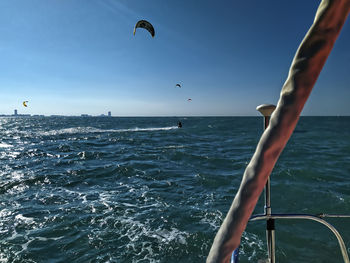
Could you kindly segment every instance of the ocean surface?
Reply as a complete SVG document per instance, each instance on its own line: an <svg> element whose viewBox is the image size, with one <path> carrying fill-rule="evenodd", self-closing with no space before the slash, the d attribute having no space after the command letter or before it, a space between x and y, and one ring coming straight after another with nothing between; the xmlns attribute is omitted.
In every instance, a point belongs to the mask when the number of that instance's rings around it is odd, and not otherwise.
<svg viewBox="0 0 350 263"><path fill-rule="evenodd" d="M119 118L115 117L1 117L0 122L0 262L168 262L204 262L216 233L231 204L239 185L244 171L254 151L263 129L262 117ZM350 117L302 117L271 175L272 213L350 214ZM318 223L298 220L276 221L276 262L343 262L336 238L326 227ZM240 253L240 262L255 262L266 257L265 222L250 222L242 238ZM329 222L335 226L342 235L350 253L350 219L340 219L330 218ZM263 196L255 209L255 213L263 213ZM177 128L177 121L182 121L183 129Z"/></svg>

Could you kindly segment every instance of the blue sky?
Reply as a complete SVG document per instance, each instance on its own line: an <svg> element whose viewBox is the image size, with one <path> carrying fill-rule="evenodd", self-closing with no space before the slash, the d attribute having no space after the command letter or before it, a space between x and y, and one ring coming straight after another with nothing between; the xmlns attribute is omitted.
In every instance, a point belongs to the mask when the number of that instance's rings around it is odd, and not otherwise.
<svg viewBox="0 0 350 263"><path fill-rule="evenodd" d="M293 57L298 46L313 20L319 1L296 0L292 1L278 0L263 1L257 0L222 0L218 1L200 0L151 0L147 1L131 0L0 0L0 114L12 114L15 108L22 114L52 114L75 115L85 114L100 115L112 111L112 116L257 116L256 106L265 103L276 103ZM303 115L350 115L349 99L350 95L350 24L348 20L335 46L303 111ZM144 29L139 29L133 37L134 24L141 19L146 19L154 25L156 34L154 39ZM29 100L28 109L22 106L23 100ZM175 88L176 83L180 83L182 88Z"/></svg>

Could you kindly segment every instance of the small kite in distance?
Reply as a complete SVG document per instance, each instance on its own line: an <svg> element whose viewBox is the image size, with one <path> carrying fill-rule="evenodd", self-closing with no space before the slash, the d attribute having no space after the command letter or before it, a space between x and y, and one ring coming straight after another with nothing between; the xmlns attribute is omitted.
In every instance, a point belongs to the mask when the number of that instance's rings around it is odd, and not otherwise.
<svg viewBox="0 0 350 263"><path fill-rule="evenodd" d="M188 100L189 102L193 100L191 99L190 97Z"/></svg>
<svg viewBox="0 0 350 263"><path fill-rule="evenodd" d="M177 87L181 88L182 86L180 84L176 84L175 87Z"/></svg>
<svg viewBox="0 0 350 263"><path fill-rule="evenodd" d="M134 28L133 34L135 35L137 27L138 28L143 28L147 30L152 36L153 38L155 35L155 31L153 26L152 25L152 24L145 20L141 20L137 22Z"/></svg>
<svg viewBox="0 0 350 263"><path fill-rule="evenodd" d="M23 106L25 107L29 106L27 105L28 101L23 101Z"/></svg>

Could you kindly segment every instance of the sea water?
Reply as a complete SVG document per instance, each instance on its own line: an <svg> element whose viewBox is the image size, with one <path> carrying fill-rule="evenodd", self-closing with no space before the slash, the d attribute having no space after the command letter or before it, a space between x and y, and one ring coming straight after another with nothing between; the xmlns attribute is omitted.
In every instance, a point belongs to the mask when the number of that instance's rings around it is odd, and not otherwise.
<svg viewBox="0 0 350 263"><path fill-rule="evenodd" d="M0 119L0 262L204 262L216 233L229 208L239 186L244 171L254 151L263 129L263 117L120 118L116 117L5 117ZM272 213L350 214L350 117L301 117L296 129L280 158L271 176ZM317 223L298 220L276 221L276 262L343 262L335 236L325 227ZM240 252L240 262L255 262L266 257L265 222L250 222L242 237ZM350 248L350 219L328 219L342 235L346 245ZM255 213L263 213L263 196L255 208ZM183 128L177 128L177 121L182 121Z"/></svg>

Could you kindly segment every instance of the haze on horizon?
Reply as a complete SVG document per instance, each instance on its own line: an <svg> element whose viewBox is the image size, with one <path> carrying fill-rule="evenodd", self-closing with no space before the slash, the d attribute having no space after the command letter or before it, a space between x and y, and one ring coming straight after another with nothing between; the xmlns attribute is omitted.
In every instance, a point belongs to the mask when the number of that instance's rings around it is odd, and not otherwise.
<svg viewBox="0 0 350 263"><path fill-rule="evenodd" d="M209 0L198 1L172 0L167 1L107 0L51 0L1 0L0 5L0 114L12 114L15 108L20 114L99 115L111 111L113 116L258 116L256 106L265 103L276 104L295 52L313 20L319 1L257 1L224 0L217 3ZM347 21L303 111L303 115L350 115L349 99L350 95L350 25ZM141 19L146 19L152 23L156 31L154 39L144 29L138 29L134 37L133 30L135 23ZM22 105L22 101L29 101L27 109ZM175 87L178 82L182 88Z"/></svg>

